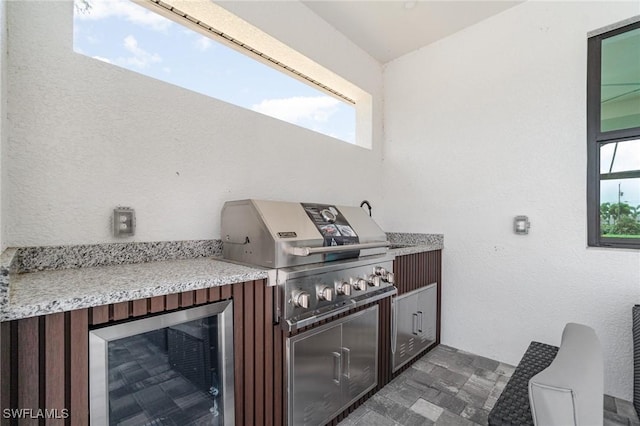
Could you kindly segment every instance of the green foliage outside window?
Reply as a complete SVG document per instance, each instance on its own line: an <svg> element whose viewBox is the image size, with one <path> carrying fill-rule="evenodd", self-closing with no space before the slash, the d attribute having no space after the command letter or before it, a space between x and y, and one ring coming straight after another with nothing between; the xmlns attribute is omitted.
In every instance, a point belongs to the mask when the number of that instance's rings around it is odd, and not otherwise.
<svg viewBox="0 0 640 426"><path fill-rule="evenodd" d="M625 202L617 203L611 203L605 202L600 205L601 232L603 236L608 237L620 237L618 238L631 237L635 238L640 235L640 205L636 206L632 206Z"/></svg>

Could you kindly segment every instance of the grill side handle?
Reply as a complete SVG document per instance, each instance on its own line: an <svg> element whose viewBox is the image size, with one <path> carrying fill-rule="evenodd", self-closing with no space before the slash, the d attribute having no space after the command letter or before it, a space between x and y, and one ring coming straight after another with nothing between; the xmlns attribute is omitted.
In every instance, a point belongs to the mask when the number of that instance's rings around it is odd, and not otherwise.
<svg viewBox="0 0 640 426"><path fill-rule="evenodd" d="M368 249L374 248L387 247L391 245L388 241L384 241L380 242L377 242L354 244L338 246L308 247L289 247L286 252L291 255L304 257L315 254L337 253Z"/></svg>

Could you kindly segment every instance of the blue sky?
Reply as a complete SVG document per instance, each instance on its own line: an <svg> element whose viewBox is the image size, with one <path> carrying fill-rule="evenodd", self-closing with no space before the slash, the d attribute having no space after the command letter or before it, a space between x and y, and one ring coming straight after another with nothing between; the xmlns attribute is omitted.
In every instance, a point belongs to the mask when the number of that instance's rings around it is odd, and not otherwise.
<svg viewBox="0 0 640 426"><path fill-rule="evenodd" d="M355 108L254 59L157 14L128 0L90 0L91 8L86 12L76 10L74 18L74 50L85 55L237 105L352 143L355 141Z"/></svg>

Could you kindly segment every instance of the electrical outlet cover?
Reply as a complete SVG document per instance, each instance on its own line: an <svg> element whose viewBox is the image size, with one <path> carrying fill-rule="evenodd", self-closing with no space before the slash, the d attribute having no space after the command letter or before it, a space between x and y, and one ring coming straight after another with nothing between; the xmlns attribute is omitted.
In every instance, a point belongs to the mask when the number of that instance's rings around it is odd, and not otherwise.
<svg viewBox="0 0 640 426"><path fill-rule="evenodd" d="M113 228L114 236L119 237L129 237L134 235L136 226L135 213L134 209L127 207L116 207L113 212Z"/></svg>

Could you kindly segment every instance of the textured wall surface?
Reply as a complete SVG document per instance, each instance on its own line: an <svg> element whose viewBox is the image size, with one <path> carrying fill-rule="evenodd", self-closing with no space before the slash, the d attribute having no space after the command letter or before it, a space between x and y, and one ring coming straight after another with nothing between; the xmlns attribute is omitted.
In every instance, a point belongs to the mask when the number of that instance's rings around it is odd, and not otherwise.
<svg viewBox="0 0 640 426"><path fill-rule="evenodd" d="M3 166L4 154L4 149L6 145L6 133L5 129L6 117L6 85L7 63L6 57L7 51L6 12L6 2L0 0L0 253L3 253L6 247L6 241L4 237L4 206L3 199L6 193L2 188L2 182L6 180L2 177L5 170ZM5 277L0 278L1 283L0 286L0 303L6 303L8 292L8 287L5 283ZM0 350L0 366L7 362L7 354ZM4 375L0 374L0 389L4 389L6 384ZM4 398L0 397L0 404L4 405L6 402ZM0 327L0 342L3 341L1 336L3 327Z"/></svg>
<svg viewBox="0 0 640 426"><path fill-rule="evenodd" d="M385 123L385 230L444 233L446 242L443 254L443 343L515 365L532 340L558 345L566 322L575 321L594 327L605 348L605 392L630 400L632 384L631 307L640 301L640 254L636 251L586 248L586 74L587 32L640 13L639 2L527 2L450 37L387 64L384 71ZM516 236L511 229L514 215L529 215L532 225L529 236Z"/></svg>
<svg viewBox="0 0 640 426"><path fill-rule="evenodd" d="M366 198L379 205L382 126L381 121L382 75L380 65L300 4L284 5L279 19L255 23L269 33L302 14L305 24L276 34L284 43L289 42L313 60L352 81L373 96L374 109L373 150L367 150L344 142L74 53L72 46L72 2L8 2L11 55L9 66L8 179L2 185L7 197L7 246L85 244L115 241L110 232L110 213L118 205L135 207L138 225L136 236L125 241L197 240L219 238L219 216L224 200L248 198L262 198L340 203L354 206ZM316 43L320 35L332 43ZM258 9L266 6L252 2Z"/></svg>
<svg viewBox="0 0 640 426"><path fill-rule="evenodd" d="M2 184L6 170L4 166L5 158L5 150L7 138L6 124L7 108L7 23L6 2L2 1L0 4L0 188L2 188ZM7 247L5 235L5 222L3 218L5 217L5 204L3 201L5 197L5 192L3 189L0 193L0 254Z"/></svg>

